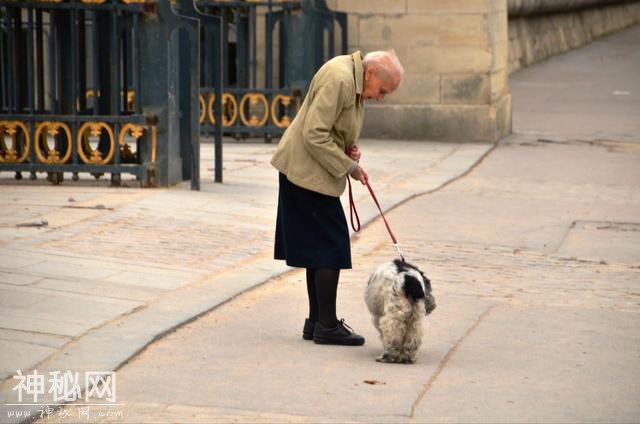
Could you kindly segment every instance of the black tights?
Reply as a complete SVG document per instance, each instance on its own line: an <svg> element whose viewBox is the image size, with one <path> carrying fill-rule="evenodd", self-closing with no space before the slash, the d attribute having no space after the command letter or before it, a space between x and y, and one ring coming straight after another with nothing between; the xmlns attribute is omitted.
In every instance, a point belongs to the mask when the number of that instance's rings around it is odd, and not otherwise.
<svg viewBox="0 0 640 424"><path fill-rule="evenodd" d="M337 325L336 305L337 291L340 269L330 269L322 268L318 269L306 268L307 289L309 302L309 320L313 322L320 322L324 327L331 328Z"/></svg>

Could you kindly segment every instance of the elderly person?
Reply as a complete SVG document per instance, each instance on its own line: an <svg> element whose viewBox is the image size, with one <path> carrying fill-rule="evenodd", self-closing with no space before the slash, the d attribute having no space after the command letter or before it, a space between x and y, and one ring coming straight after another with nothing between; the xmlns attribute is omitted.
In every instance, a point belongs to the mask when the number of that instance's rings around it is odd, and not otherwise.
<svg viewBox="0 0 640 424"><path fill-rule="evenodd" d="M279 172L279 193L275 240L275 259L284 259L289 266L305 268L309 308L309 316L304 323L303 338L317 343L359 346L364 344L364 338L351 330L336 314L336 299L340 270L352 268L348 226L339 198L345 189L347 174L366 185L369 176L358 162L361 154L356 144L362 125L364 114L364 100L383 100L386 94L393 92L401 82L404 70L394 52L376 51L363 56L359 51L352 54L335 57L323 65L314 76L305 99L297 115L282 137L271 162Z"/></svg>

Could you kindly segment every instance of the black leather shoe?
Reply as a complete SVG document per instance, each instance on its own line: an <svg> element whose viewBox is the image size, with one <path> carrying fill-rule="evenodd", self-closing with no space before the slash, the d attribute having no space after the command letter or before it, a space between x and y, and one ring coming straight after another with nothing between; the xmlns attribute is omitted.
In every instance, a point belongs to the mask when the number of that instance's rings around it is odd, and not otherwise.
<svg viewBox="0 0 640 424"><path fill-rule="evenodd" d="M355 333L343 320L342 318L334 328L325 328L321 323L317 322L315 326L315 330L313 334L313 341L318 344L327 344L353 346L360 346L365 343L365 339L361 336Z"/></svg>
<svg viewBox="0 0 640 424"><path fill-rule="evenodd" d="M302 336L304 340L313 340L313 336L316 324L308 319L305 319L305 321L303 329L303 336Z"/></svg>

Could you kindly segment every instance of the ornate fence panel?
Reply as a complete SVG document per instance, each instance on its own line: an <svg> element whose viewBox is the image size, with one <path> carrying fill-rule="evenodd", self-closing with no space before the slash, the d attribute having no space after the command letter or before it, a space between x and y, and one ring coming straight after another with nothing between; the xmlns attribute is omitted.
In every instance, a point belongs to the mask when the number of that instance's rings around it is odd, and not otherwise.
<svg viewBox="0 0 640 424"><path fill-rule="evenodd" d="M316 70L328 59L335 55L335 39L336 27L340 28L341 41L339 48L342 53L347 53L347 14L328 11L324 0L268 0L230 1L196 0L195 4L202 13L220 18L222 22L223 88L222 93L216 93L216 87L207 76L206 64L202 69L199 122L202 134L209 134L215 121L215 112L221 108L223 132L234 137L263 136L267 142L274 136L280 136L292 120L299 108L309 83ZM206 56L212 51L205 35L202 35L201 65L211 61ZM263 81L258 85L259 72L263 74ZM214 103L221 95L219 107Z"/></svg>
<svg viewBox="0 0 640 424"><path fill-rule="evenodd" d="M140 99L135 93L140 93L139 50L139 21L145 5L132 2L117 4L94 1L68 3L60 2L1 1L2 22L0 64L2 68L0 138L0 162L3 170L14 170L19 180L23 171L29 171L34 179L37 171L47 171L52 182L59 183L63 171L72 171L75 180L80 172L89 172L97 176L110 171L114 182L118 181L121 171L137 175L146 184L153 184L157 142L155 123L143 117Z"/></svg>
<svg viewBox="0 0 640 424"><path fill-rule="evenodd" d="M38 172L46 172L50 181L60 183L64 172L70 172L77 181L79 173L86 172L98 177L110 172L112 183L119 185L122 173L134 174L144 185L165 185L191 178L193 189L198 187L199 138L197 121L198 107L198 59L197 54L199 21L175 14L167 0L56 0L18 1L0 0L0 171L13 171L19 180L26 171L34 180ZM193 91L180 85L180 81L195 81ZM185 99L196 98L191 109ZM189 118L196 115L192 125Z"/></svg>
<svg viewBox="0 0 640 424"><path fill-rule="evenodd" d="M339 50L346 54L347 38L346 15L329 11L324 0L249 0L245 1L175 0L0 0L0 172L13 172L18 180L27 172L33 180L44 171L56 185L69 172L76 181L80 173L90 173L98 178L109 173L113 184L120 184L122 173L134 174L144 185L166 185L189 179L194 190L199 188L200 135L215 136L215 180L222 183L222 135L271 137L281 135L295 116L311 78L324 61L335 55L335 33L340 30Z"/></svg>

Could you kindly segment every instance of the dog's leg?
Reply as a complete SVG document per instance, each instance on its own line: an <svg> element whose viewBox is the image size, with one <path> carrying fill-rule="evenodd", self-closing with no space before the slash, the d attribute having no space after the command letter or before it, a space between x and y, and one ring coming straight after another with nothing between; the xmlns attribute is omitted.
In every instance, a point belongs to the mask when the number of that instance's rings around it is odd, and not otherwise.
<svg viewBox="0 0 640 424"><path fill-rule="evenodd" d="M408 363L412 363L416 361L419 349L421 347L423 336L423 321L424 321L422 312L424 309L424 305L419 304L412 312L408 320L407 330L403 344L403 359Z"/></svg>
<svg viewBox="0 0 640 424"><path fill-rule="evenodd" d="M403 357L402 353L405 336L407 330L406 321L406 313L400 305L396 304L386 305L383 316L379 320L379 329L384 351L376 360L379 362L390 362L394 363L403 362Z"/></svg>
<svg viewBox="0 0 640 424"><path fill-rule="evenodd" d="M372 322L377 331L379 332L380 336L382 336L382 334L380 328L380 323L379 325L380 320L380 316L374 315L372 317Z"/></svg>

